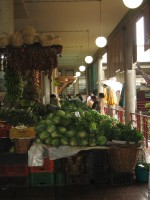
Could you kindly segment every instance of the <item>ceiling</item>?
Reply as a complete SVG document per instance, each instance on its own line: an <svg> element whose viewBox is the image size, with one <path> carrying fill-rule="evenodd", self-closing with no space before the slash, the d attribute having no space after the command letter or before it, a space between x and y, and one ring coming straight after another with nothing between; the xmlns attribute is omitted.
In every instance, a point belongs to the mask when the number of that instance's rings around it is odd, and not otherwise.
<svg viewBox="0 0 150 200"><path fill-rule="evenodd" d="M81 64L85 64L84 60L85 56L89 55L93 56L97 52L98 48L95 43L96 37L100 36L100 22L101 20L102 36L108 37L111 32L124 16L128 12L128 8L123 4L122 0L105 0L101 1L101 16L100 13L100 4L98 0L33 0L14 0L15 4L15 31L21 29L26 26L31 25L35 28L38 33L44 32L45 33L47 32L59 37L54 40L54 44L61 44L63 47L62 56L58 58L59 62L58 68L65 68L70 69L74 68L78 69Z"/></svg>

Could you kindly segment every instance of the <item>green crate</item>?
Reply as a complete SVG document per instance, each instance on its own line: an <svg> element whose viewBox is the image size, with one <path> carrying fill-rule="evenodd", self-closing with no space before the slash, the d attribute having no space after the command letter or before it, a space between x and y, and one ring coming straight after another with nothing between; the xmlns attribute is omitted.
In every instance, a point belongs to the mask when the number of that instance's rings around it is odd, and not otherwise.
<svg viewBox="0 0 150 200"><path fill-rule="evenodd" d="M30 173L30 182L31 186L50 186L54 185L55 181L54 182L55 178L55 177L54 173L44 172L38 172L34 173Z"/></svg>

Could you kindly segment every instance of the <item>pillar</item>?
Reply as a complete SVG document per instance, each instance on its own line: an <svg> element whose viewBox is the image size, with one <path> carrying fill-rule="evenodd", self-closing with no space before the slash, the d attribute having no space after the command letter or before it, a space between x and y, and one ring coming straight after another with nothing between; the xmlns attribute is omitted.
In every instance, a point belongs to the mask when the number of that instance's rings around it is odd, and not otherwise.
<svg viewBox="0 0 150 200"><path fill-rule="evenodd" d="M131 122L130 121L130 113L135 113L136 105L136 87L135 70L126 70L125 73L125 123Z"/></svg>
<svg viewBox="0 0 150 200"><path fill-rule="evenodd" d="M0 0L0 33L4 33L13 34L14 32L14 0Z"/></svg>
<svg viewBox="0 0 150 200"><path fill-rule="evenodd" d="M102 65L102 58L99 58L98 61L98 93L104 92L103 91L103 85L99 83L104 79L104 73Z"/></svg>

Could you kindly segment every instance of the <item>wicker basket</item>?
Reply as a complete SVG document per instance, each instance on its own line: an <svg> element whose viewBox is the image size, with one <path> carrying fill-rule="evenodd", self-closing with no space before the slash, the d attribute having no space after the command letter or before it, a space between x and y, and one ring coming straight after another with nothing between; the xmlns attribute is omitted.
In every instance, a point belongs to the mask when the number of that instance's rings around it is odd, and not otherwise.
<svg viewBox="0 0 150 200"><path fill-rule="evenodd" d="M18 31L14 33L11 37L11 44L14 46L18 47L23 45L23 39L21 33Z"/></svg>
<svg viewBox="0 0 150 200"><path fill-rule="evenodd" d="M34 44L36 40L36 36L32 35L30 36L26 35L28 36L24 35L23 38L25 44Z"/></svg>
<svg viewBox="0 0 150 200"><path fill-rule="evenodd" d="M37 40L38 38L39 43L43 46L49 46L53 45L53 38L50 34L46 33L40 33L42 34L38 35Z"/></svg>
<svg viewBox="0 0 150 200"><path fill-rule="evenodd" d="M10 39L8 34L3 32L4 33L0 33L0 47L4 47L8 45L9 45L9 43Z"/></svg>
<svg viewBox="0 0 150 200"><path fill-rule="evenodd" d="M133 172L133 171L135 168L137 162L138 156L138 155L140 148L136 147L113 147L109 149L109 159L110 167L111 167L113 171L118 172Z"/></svg>
<svg viewBox="0 0 150 200"><path fill-rule="evenodd" d="M24 36L35 36L36 34L36 30L32 27L34 26L27 26L23 28L22 32Z"/></svg>
<svg viewBox="0 0 150 200"><path fill-rule="evenodd" d="M32 139L22 139L16 138L14 139L15 147L15 152L18 153L28 153L28 151L31 145L32 141Z"/></svg>

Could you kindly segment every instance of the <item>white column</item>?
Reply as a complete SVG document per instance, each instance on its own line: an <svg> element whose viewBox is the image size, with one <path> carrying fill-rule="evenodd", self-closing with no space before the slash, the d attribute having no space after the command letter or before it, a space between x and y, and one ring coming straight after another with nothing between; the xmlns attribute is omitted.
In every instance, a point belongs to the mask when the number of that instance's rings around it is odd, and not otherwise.
<svg viewBox="0 0 150 200"><path fill-rule="evenodd" d="M135 113L136 103L136 83L135 74L135 70L126 70L125 75L125 121L127 124L130 120L130 113Z"/></svg>
<svg viewBox="0 0 150 200"><path fill-rule="evenodd" d="M10 34L13 34L14 32L14 0L0 0L0 33L4 33L3 32Z"/></svg>
<svg viewBox="0 0 150 200"><path fill-rule="evenodd" d="M50 100L50 81L48 77L48 75L44 76L44 81L45 95L45 102L43 103L48 104L49 104Z"/></svg>
<svg viewBox="0 0 150 200"><path fill-rule="evenodd" d="M103 85L99 83L104 79L104 73L102 65L102 58L99 58L98 61L98 93L104 92L103 91Z"/></svg>

